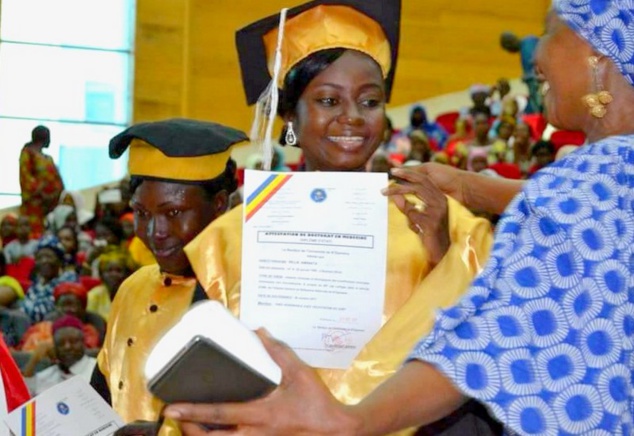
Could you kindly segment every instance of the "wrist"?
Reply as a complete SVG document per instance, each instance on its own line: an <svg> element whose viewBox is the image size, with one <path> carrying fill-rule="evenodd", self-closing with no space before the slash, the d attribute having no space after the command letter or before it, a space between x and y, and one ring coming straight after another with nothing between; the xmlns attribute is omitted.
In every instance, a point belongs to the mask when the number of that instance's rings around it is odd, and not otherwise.
<svg viewBox="0 0 634 436"><path fill-rule="evenodd" d="M358 405L347 405L343 407L344 417L344 430L342 434L348 436L367 436L371 435L369 421L363 412L363 408Z"/></svg>
<svg viewBox="0 0 634 436"><path fill-rule="evenodd" d="M463 195L464 206L469 209L479 209L478 200L474 196L473 191L471 188L474 181L472 180L474 173L469 172L465 170L464 175L460 180L461 182L461 191Z"/></svg>

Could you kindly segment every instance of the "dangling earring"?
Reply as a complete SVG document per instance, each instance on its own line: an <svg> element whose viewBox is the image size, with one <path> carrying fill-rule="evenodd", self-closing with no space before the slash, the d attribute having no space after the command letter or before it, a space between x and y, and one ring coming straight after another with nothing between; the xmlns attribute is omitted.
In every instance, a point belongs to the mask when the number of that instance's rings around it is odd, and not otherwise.
<svg viewBox="0 0 634 436"><path fill-rule="evenodd" d="M293 146L297 144L297 138L293 128L293 125L291 121L289 121L287 127L285 137L285 141L287 145Z"/></svg>
<svg viewBox="0 0 634 436"><path fill-rule="evenodd" d="M590 113L593 117L601 119L606 115L607 111L606 106L613 101L613 97L609 91L604 90L598 75L598 68L599 58L596 56L589 56L588 61L592 71L595 89L599 92L585 95L582 99L586 106L590 109Z"/></svg>

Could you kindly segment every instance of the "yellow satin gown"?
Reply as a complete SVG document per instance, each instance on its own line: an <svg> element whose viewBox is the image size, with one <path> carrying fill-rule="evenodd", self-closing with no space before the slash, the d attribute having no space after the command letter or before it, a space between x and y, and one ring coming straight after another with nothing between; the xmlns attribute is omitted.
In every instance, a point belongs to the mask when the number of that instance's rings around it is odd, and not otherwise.
<svg viewBox="0 0 634 436"><path fill-rule="evenodd" d="M350 404L357 402L397 370L418 340L431 330L437 308L452 306L463 293L487 259L492 239L490 223L484 219L475 217L459 203L448 197L451 246L439 264L431 270L427 252L418 236L408 228L406 217L390 201L388 209L388 248L383 326L365 347L347 370L317 369L320 375L333 394L341 401ZM172 277L171 286L165 286L166 277L155 265L141 268L121 286L111 310L106 343L99 357L100 368L108 381L112 395L114 408L127 423L136 420L156 420L163 405L147 391L143 368L146 358L153 346L166 330L177 322L190 305L196 280ZM242 242L242 206L238 206L214 221L185 248L197 277L209 298L221 301L235 314L239 315ZM168 436L180 434L175 423L166 421L159 435ZM150 310L153 304L159 307L155 313Z"/></svg>

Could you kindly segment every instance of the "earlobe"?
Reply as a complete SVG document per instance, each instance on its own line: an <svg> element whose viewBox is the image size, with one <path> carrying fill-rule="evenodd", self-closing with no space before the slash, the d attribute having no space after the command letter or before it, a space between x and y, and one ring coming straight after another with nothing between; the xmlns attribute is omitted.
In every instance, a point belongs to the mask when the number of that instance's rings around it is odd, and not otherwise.
<svg viewBox="0 0 634 436"><path fill-rule="evenodd" d="M221 190L214 196L214 200L213 202L215 214L216 216L220 216L228 210L229 204L229 196L226 190Z"/></svg>

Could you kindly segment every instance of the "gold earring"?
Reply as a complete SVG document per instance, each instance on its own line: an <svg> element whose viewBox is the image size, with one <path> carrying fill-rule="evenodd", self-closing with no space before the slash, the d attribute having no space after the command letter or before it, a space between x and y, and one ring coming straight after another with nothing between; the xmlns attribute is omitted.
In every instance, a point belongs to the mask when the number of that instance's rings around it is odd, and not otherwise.
<svg viewBox="0 0 634 436"><path fill-rule="evenodd" d="M594 117L600 119L604 117L607 113L607 109L606 106L613 101L613 97L610 92L602 89L602 85L598 75L598 68L599 58L596 56L590 56L588 59L588 63L592 71L594 82L594 87L599 91L596 93L592 93L585 95L582 99L584 103L590 110L590 114Z"/></svg>

